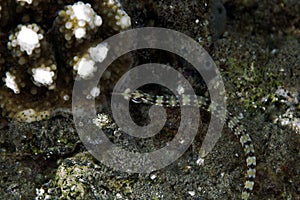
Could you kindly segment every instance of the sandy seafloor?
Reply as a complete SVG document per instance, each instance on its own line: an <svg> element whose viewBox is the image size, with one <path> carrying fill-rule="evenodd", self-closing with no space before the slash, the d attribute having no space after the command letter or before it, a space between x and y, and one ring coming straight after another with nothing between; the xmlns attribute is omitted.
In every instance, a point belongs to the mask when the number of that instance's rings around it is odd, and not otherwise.
<svg viewBox="0 0 300 200"><path fill-rule="evenodd" d="M45 120L28 124L17 123L1 116L0 141L0 199L167 199L240 199L246 167L242 146L229 129L225 127L222 135L213 150L204 160L204 164L199 166L196 162L198 158L198 151L208 123L209 113L204 113L199 131L194 143L181 158L163 169L147 174L133 174L121 173L103 165L89 154L79 140L71 115L58 115ZM228 98L227 102L228 110L237 115L243 113L241 121L251 137L255 146L257 162L257 173L252 199L300 199L300 106L299 102L300 80L300 5L299 1L277 0L266 1L244 0L233 1L225 0L223 4L227 11L226 29L224 35L206 48L216 63L220 67ZM187 2L173 1L133 2L124 0L122 5L133 21L133 27L160 26L181 31L197 40L197 23L188 27L185 20L196 21L198 13L185 12L194 1ZM291 94L281 102L277 101L262 103L262 99L274 96L278 89L284 89ZM109 126L106 131L116 142L135 145L130 139L124 137L112 137L115 133L115 126ZM163 133L160 138L153 141L145 141L145 144L158 145L165 139ZM177 132L171 124L163 130L167 136ZM135 115L143 114L143 106L134 109ZM210 32L219 31L219 27L212 27ZM174 115L170 122L177 122L178 118ZM175 8L171 12L170 7L173 3Z"/></svg>

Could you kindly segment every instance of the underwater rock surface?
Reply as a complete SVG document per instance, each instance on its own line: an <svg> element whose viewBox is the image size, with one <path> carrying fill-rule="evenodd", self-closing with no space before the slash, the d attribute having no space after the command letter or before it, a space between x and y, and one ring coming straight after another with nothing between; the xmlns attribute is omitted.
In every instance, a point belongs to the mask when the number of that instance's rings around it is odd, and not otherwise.
<svg viewBox="0 0 300 200"><path fill-rule="evenodd" d="M177 0L153 1L81 1L68 0L64 1L21 0L11 1L0 0L0 103L1 108L0 131L0 199L180 199L239 199L244 179L245 168L243 150L234 136L226 128L214 149L205 159L202 165L197 165L198 153L209 119L209 114L201 112L203 125L192 147L177 161L164 169L145 175L131 175L114 171L102 165L88 154L78 138L71 116L68 111L60 112L56 108L67 108L70 104L71 90L75 75L82 74L82 78L88 77L93 71L89 48L96 48L100 41L128 27L103 11L108 10L116 14L120 10L120 16L130 16L132 27L155 26L174 29L185 33L203 45L220 68L226 87L229 110L242 118L242 122L252 138L256 149L257 165L257 175L252 199L300 199L300 117L299 113L300 69L300 3L296 0L265 0L181 1ZM113 141L122 145L137 145L132 138L123 137L123 133L113 125L106 127L106 133ZM93 17L93 24L67 20L71 11L79 7L86 8ZM151 144L155 147L176 133L176 126L171 123L155 141L148 141L138 145ZM132 114L141 122L145 108L136 106ZM148 59L149 55L142 52L133 63L140 63ZM80 67L83 62L91 63L91 70L80 72ZM23 41L22 34L31 34L35 39L31 41ZM175 123L179 120L175 111L169 111L175 116L170 120ZM204 91L198 80L195 80L197 90ZM73 50L72 45L83 47L81 51ZM46 75L44 80L39 78L41 73ZM225 20L223 7L227 10ZM86 15L78 17L84 21ZM105 108L102 113L110 113ZM18 121L26 121L32 123L22 123ZM124 70L131 66L125 65Z"/></svg>

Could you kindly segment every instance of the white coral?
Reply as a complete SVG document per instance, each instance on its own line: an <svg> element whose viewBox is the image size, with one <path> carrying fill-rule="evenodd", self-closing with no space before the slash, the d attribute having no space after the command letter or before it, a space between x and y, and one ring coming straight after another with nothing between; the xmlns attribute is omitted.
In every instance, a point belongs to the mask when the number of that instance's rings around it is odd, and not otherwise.
<svg viewBox="0 0 300 200"><path fill-rule="evenodd" d="M74 34L77 39L78 39L82 38L86 36L86 31L88 25L90 27L88 28L94 29L96 27L97 27L101 26L102 22L102 18L93 11L95 10L92 9L90 4L85 4L82 2L78 2L71 6L72 14L70 15L70 19L74 19L74 18L78 21L76 25L74 25Z"/></svg>
<svg viewBox="0 0 300 200"><path fill-rule="evenodd" d="M27 26L22 26L21 29L18 34L17 39L17 43L20 47L21 51L26 51L28 55L31 55L33 50L36 48L37 48L41 45L39 43L39 38L41 38L35 31L31 29L26 27Z"/></svg>
<svg viewBox="0 0 300 200"><path fill-rule="evenodd" d="M19 94L20 92L20 90L15 80L17 78L10 73L11 72L6 72L6 78L4 78L4 80L6 87L7 87L13 90L15 94Z"/></svg>
<svg viewBox="0 0 300 200"><path fill-rule="evenodd" d="M55 73L54 73L50 67L43 67L43 66L41 67L32 69L33 77L34 81L38 86L41 85L49 86L53 84L54 80Z"/></svg>

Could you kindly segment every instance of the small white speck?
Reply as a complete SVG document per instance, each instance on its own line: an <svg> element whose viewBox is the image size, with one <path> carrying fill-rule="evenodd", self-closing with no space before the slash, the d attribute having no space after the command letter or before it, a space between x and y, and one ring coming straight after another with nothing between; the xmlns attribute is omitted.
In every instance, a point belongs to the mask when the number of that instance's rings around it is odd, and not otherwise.
<svg viewBox="0 0 300 200"><path fill-rule="evenodd" d="M285 72L285 69L284 68L280 68L279 71L281 72Z"/></svg>
<svg viewBox="0 0 300 200"><path fill-rule="evenodd" d="M150 177L151 180L153 180L157 177L156 176L155 174L151 174Z"/></svg>
<svg viewBox="0 0 300 200"><path fill-rule="evenodd" d="M95 87L91 89L93 90L90 91L90 95L95 98L95 97L99 96L100 92L100 88L99 87Z"/></svg>
<svg viewBox="0 0 300 200"><path fill-rule="evenodd" d="M63 98L66 102L67 101L70 99L70 96L68 95L64 95Z"/></svg>
<svg viewBox="0 0 300 200"><path fill-rule="evenodd" d="M180 84L177 88L177 91L179 95L182 95L184 93L184 89Z"/></svg>
<svg viewBox="0 0 300 200"><path fill-rule="evenodd" d="M32 2L32 0L16 0L19 2L27 2L29 4L33 3Z"/></svg>
<svg viewBox="0 0 300 200"><path fill-rule="evenodd" d="M78 26L83 27L87 24L86 23L84 20L79 20L78 22Z"/></svg>
<svg viewBox="0 0 300 200"><path fill-rule="evenodd" d="M72 23L71 22L67 22L65 25L66 30L67 29L71 29L72 27Z"/></svg>
<svg viewBox="0 0 300 200"><path fill-rule="evenodd" d="M101 17L97 15L94 20L95 25L97 26L101 26L102 22L102 18Z"/></svg>
<svg viewBox="0 0 300 200"><path fill-rule="evenodd" d="M117 200L118 199L122 199L122 195L118 193L116 195Z"/></svg>
<svg viewBox="0 0 300 200"><path fill-rule="evenodd" d="M280 50L276 49L273 49L271 52L272 55L274 55Z"/></svg>
<svg viewBox="0 0 300 200"><path fill-rule="evenodd" d="M42 188L40 189L36 189L36 195L38 196L42 196L45 192L46 191Z"/></svg>
<svg viewBox="0 0 300 200"><path fill-rule="evenodd" d="M15 94L21 93L20 92L19 88L15 80L17 78L11 74L12 73L6 72L6 78L4 78L5 83L6 87L7 87L13 90Z"/></svg>
<svg viewBox="0 0 300 200"><path fill-rule="evenodd" d="M85 28L78 28L74 30L75 37L78 39L79 39L83 38L86 34L86 32Z"/></svg>
<svg viewBox="0 0 300 200"><path fill-rule="evenodd" d="M225 173L223 171L221 174L222 179L224 177Z"/></svg>
<svg viewBox="0 0 300 200"><path fill-rule="evenodd" d="M199 37L198 40L199 43L202 43L203 42L203 38L201 37Z"/></svg>
<svg viewBox="0 0 300 200"><path fill-rule="evenodd" d="M228 60L226 58L222 58L221 57L220 62L224 63Z"/></svg>
<svg viewBox="0 0 300 200"><path fill-rule="evenodd" d="M198 161L197 159L196 164L200 166L204 164L204 159L202 158L198 158Z"/></svg>
<svg viewBox="0 0 300 200"><path fill-rule="evenodd" d="M108 0L107 4L109 5L113 5L114 3L114 1L112 0Z"/></svg>
<svg viewBox="0 0 300 200"><path fill-rule="evenodd" d="M92 120L95 125L101 128L104 128L110 124L110 122L111 122L109 117L107 116L109 115L102 114L98 114L97 117Z"/></svg>
<svg viewBox="0 0 300 200"><path fill-rule="evenodd" d="M195 196L195 191L188 191L189 195L191 196Z"/></svg>
<svg viewBox="0 0 300 200"><path fill-rule="evenodd" d="M125 15L123 16L122 16L118 23L118 25L120 25L122 29L125 29L131 26L131 19L124 11Z"/></svg>
<svg viewBox="0 0 300 200"><path fill-rule="evenodd" d="M198 19L196 19L195 22L197 24L201 21Z"/></svg>

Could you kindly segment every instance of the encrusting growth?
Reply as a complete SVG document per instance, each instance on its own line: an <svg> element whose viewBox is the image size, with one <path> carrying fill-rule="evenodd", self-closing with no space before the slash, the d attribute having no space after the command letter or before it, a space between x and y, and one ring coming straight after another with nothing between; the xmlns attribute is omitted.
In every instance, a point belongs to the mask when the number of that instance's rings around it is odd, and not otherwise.
<svg viewBox="0 0 300 200"><path fill-rule="evenodd" d="M0 34L1 38L0 49L0 73L2 84L0 84L0 105L1 115L17 121L30 123L50 117L59 108L70 108L72 96L72 87L77 75L80 79L91 79L97 69L96 62L101 62L106 58L110 48L106 44L101 42L107 38L131 27L131 19L122 8L121 4L116 0L89 1L90 3L70 0L64 1L38 0L20 0L14 1L0 0ZM130 66L131 58L125 56L105 72L106 78L102 88L108 89L118 76ZM105 90L99 87L95 87L90 91L86 91L87 98L95 98L101 95L105 95Z"/></svg>

